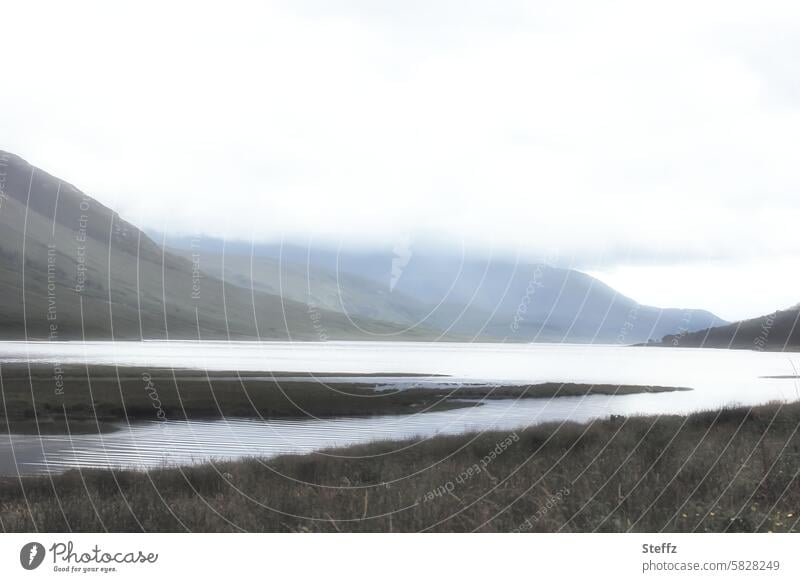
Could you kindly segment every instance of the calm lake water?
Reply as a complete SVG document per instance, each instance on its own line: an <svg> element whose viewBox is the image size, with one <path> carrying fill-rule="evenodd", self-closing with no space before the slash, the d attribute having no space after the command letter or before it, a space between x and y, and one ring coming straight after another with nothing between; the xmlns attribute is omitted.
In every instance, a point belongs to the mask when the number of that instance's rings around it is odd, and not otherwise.
<svg viewBox="0 0 800 582"><path fill-rule="evenodd" d="M208 342L152 342L0 342L0 365L13 362L98 364L161 368L170 367L220 371L233 370L253 372L312 372L325 384L342 380L325 374L386 374L381 378L368 380L402 387L418 383L421 379L391 378L391 374L422 374L425 387L451 387L453 382L524 383L563 382L624 385L654 385L693 388L690 392L612 396L597 396L511 401L492 401L478 407L423 414L361 418L274 420L237 420L138 423L104 435L45 436L9 435L0 436L0 472L7 474L56 472L75 467L124 467L147 468L222 459L306 452L381 439L424 437L475 430L513 430L548 421L583 421L614 415L683 413L735 404L748 405L800 399L800 381L792 378L800 368L800 354L715 350L622 347L618 346L355 342L302 343Z"/></svg>

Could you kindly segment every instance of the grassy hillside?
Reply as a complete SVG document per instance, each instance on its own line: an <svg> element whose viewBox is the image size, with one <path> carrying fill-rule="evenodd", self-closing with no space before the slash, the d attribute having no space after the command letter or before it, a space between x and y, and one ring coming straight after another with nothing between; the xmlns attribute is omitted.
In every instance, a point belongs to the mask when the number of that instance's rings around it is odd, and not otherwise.
<svg viewBox="0 0 800 582"><path fill-rule="evenodd" d="M390 293L388 287L379 285L373 281L347 273L337 273L318 266L312 268L293 261L267 256L260 256L239 252L221 252L201 248L193 249L189 248L169 248L171 253L200 263L204 271L215 277L244 288L281 296L295 301L312 302L320 308L347 314L357 319L395 323L404 327L414 325L434 308L400 293ZM421 327L436 327L432 322Z"/></svg>
<svg viewBox="0 0 800 582"><path fill-rule="evenodd" d="M655 345L670 347L699 347L745 349L761 351L792 351L800 349L800 309L795 307L788 310L780 311L761 317L687 334L669 335Z"/></svg>
<svg viewBox="0 0 800 582"><path fill-rule="evenodd" d="M476 340L520 342L538 341L580 343L638 343L685 330L694 331L726 323L705 310L665 309L642 305L587 274L575 270L503 256L493 257L474 252L457 254L436 247L401 245L387 249L375 248L369 252L324 246L250 243L208 238L166 237L166 243L187 258L195 255L210 272L228 281L293 298L312 296L322 307L360 317L391 321L407 326L419 323Z"/></svg>

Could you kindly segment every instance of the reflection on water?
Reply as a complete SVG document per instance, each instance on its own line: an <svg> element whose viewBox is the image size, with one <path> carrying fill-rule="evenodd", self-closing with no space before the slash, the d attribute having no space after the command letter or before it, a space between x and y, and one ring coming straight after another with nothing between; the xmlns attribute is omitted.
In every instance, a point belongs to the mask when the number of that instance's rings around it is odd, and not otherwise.
<svg viewBox="0 0 800 582"><path fill-rule="evenodd" d="M359 374L404 373L428 375L438 374L476 380L540 382L562 382L683 386L695 388L723 388L728 391L745 385L748 391L758 377L796 375L795 369L800 369L800 354L773 353L739 350L640 348L620 346L545 344L510 344L391 342L230 342L147 341L135 342L0 342L0 363L11 362L94 364L250 372L284 371L323 374Z"/></svg>
<svg viewBox="0 0 800 582"><path fill-rule="evenodd" d="M322 449L383 439L397 439L459 433L470 430L514 429L546 420L583 420L625 410L635 405L626 397L594 396L585 398L572 397L549 400L494 401L478 407L403 416L384 416L365 418L346 418L315 420L240 420L151 422L122 427L120 431L103 435L46 436L20 435L0 438L0 442L25 452L18 467L21 473L37 473L77 467L125 467L152 468L165 465L185 464L211 459L228 459L247 456L271 456L288 453L304 453ZM654 398L661 395L645 395L645 399ZM17 473L13 466L10 472Z"/></svg>
<svg viewBox="0 0 800 582"><path fill-rule="evenodd" d="M398 439L460 433L473 430L512 430L548 421L585 421L611 415L683 413L733 404L753 405L775 400L797 400L800 396L797 379L787 378L798 355L738 351L580 346L471 344L421 344L370 342L314 344L150 342L33 344L0 342L0 363L30 359L37 362L65 362L251 371L298 371L320 373L387 373L448 374L464 381L523 382L570 382L691 387L693 391L622 396L598 396L510 401L490 401L481 406L435 413L364 418L272 420L234 420L146 423L122 427L119 431L102 435L46 436L16 435L0 437L0 474L41 473L79 467L148 468L213 460L307 452L382 439ZM452 383L453 378L427 378L431 385ZM416 379L394 379L399 387L413 385ZM392 382L390 377L373 378L373 382Z"/></svg>

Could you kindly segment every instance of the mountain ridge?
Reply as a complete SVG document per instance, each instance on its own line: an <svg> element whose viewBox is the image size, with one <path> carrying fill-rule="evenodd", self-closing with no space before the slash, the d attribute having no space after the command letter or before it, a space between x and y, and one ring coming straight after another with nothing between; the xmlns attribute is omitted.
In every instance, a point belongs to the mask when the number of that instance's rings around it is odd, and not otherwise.
<svg viewBox="0 0 800 582"><path fill-rule="evenodd" d="M426 248L411 248L399 272L396 268L397 249L389 247L362 251L312 245L250 243L206 237L170 237L158 234L170 250L185 257L195 254L212 273L245 286L282 285L281 291L290 297L311 295L330 309L412 325L421 322L480 341L599 343L628 344L658 339L669 333L687 329L691 331L727 322L704 310L658 308L642 305L588 274L543 263L525 263L504 258L468 257Z"/></svg>
<svg viewBox="0 0 800 582"><path fill-rule="evenodd" d="M192 263L167 251L118 214L66 182L32 166L19 156L0 150L0 172L3 178L0 218L0 336L5 339L269 339L285 340L370 339L360 328L366 326L385 332L414 337L415 333L384 322L354 321L338 313L264 293L255 293L221 281L195 269Z"/></svg>
<svg viewBox="0 0 800 582"><path fill-rule="evenodd" d="M654 340L674 332L691 332L725 322L705 310L662 309L641 305L586 273L545 264L463 255L458 259L406 243L362 253L298 246L257 245L255 253L247 252L247 244L202 239L199 252L179 237L162 237L164 245L74 186L31 165L18 156L0 150L3 198L0 212L0 337L8 339L263 339L318 341L332 339L485 341L630 344Z"/></svg>
<svg viewBox="0 0 800 582"><path fill-rule="evenodd" d="M659 341L649 344L663 347L685 347L739 349L747 349L759 351L795 351L800 349L800 305L762 316L748 319L722 326L713 327L691 333L668 335Z"/></svg>

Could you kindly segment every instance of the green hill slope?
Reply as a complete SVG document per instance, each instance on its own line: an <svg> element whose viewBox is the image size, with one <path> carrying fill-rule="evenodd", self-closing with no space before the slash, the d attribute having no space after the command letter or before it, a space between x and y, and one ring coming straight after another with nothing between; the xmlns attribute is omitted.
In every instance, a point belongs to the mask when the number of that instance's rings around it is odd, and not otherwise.
<svg viewBox="0 0 800 582"><path fill-rule="evenodd" d="M437 336L428 330L416 330L403 334L400 326L364 318L352 320L343 314L269 293L241 288L199 271L191 261L165 251L142 232L109 209L72 186L36 168L16 156L0 150L0 339L166 339L272 339L281 340L368 339L372 336L359 328L375 333L398 333L396 337L407 339Z"/></svg>
<svg viewBox="0 0 800 582"><path fill-rule="evenodd" d="M699 347L749 349L761 351L794 351L800 348L800 310L797 306L788 310L778 311L772 314L731 324L682 335L667 335L659 342L653 345L672 347Z"/></svg>

